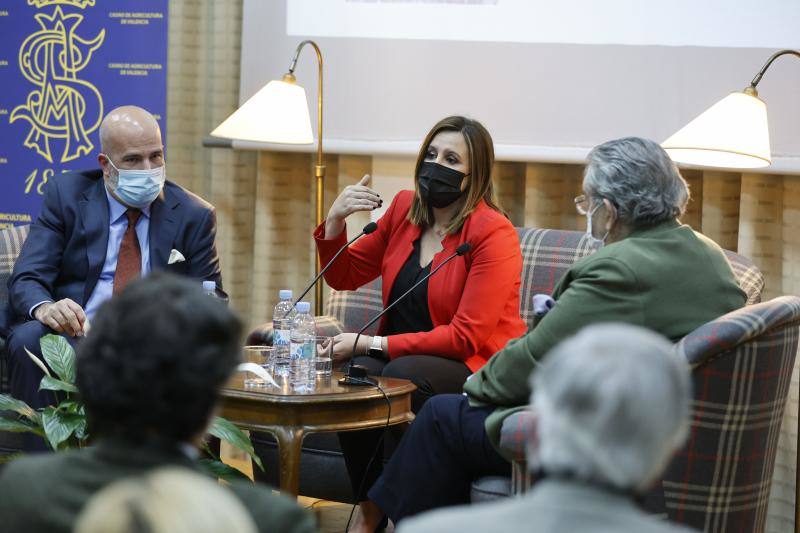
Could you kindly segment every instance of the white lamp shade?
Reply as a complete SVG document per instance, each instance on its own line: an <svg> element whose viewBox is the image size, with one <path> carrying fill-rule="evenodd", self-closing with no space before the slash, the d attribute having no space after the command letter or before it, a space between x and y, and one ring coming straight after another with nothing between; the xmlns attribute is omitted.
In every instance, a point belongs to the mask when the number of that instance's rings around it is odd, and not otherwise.
<svg viewBox="0 0 800 533"><path fill-rule="evenodd" d="M761 99L742 92L734 92L712 106L662 143L663 147L675 162L702 166L732 168L756 168L770 166L771 157L766 104Z"/></svg>
<svg viewBox="0 0 800 533"><path fill-rule="evenodd" d="M211 136L242 140L291 144L311 144L313 140L309 110L304 89L296 84L273 80L261 89L241 106L221 124L211 132Z"/></svg>

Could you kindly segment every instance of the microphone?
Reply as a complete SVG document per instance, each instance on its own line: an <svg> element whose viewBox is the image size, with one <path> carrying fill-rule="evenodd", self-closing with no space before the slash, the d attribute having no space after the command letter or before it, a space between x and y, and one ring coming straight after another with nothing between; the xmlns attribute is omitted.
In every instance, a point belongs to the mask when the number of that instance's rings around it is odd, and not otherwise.
<svg viewBox="0 0 800 533"><path fill-rule="evenodd" d="M466 242L460 245L453 254L448 257L434 269L418 281L360 329L356 337L352 350L350 362L346 376L339 381L343 384L354 385L377 385L376 381L367 377L366 368L362 366L352 364L359 338L364 332L368 328L388 312L393 307L407 296L418 286L427 280L446 264L456 257L464 255L471 250L472 246L470 243Z"/></svg>
<svg viewBox="0 0 800 533"><path fill-rule="evenodd" d="M343 251L349 247L354 242L361 237L375 231L378 227L376 222L371 222L364 226L364 227L360 233L354 237L338 250L331 260L325 265L297 299L293 303L291 308L285 313L284 318L288 316L291 311L316 284L319 280Z"/></svg>

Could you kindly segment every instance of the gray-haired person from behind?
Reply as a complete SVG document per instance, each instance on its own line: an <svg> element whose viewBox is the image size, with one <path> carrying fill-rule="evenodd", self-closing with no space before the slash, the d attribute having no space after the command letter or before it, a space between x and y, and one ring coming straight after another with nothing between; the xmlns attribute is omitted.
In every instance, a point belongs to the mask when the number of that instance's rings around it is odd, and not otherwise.
<svg viewBox="0 0 800 533"><path fill-rule="evenodd" d="M688 186L674 163L660 146L652 140L638 137L627 137L599 145L592 149L587 157L583 184L584 194L575 199L577 209L588 217L587 232L592 238L602 243L618 241L636 229L651 226L678 218L683 214L690 197Z"/></svg>
<svg viewBox="0 0 800 533"><path fill-rule="evenodd" d="M641 511L636 504L636 497L648 491L659 478L673 454L685 441L689 423L691 388L688 365L672 348L672 343L659 335L641 327L621 324L600 324L587 327L555 347L532 377L531 407L536 415L536 435L528 445L529 466L541 476L531 492L520 498L511 498L473 506L452 507L407 519L398 529L403 533L452 532L603 532L672 533L690 530Z"/></svg>

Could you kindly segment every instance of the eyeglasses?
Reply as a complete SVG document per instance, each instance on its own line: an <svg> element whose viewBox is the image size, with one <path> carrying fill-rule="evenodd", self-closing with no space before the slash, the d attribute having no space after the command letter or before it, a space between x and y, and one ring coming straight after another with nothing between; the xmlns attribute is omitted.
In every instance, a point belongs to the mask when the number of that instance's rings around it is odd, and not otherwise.
<svg viewBox="0 0 800 533"><path fill-rule="evenodd" d="M574 198L575 207L579 214L585 215L589 212L590 206L590 201L587 196L582 194Z"/></svg>

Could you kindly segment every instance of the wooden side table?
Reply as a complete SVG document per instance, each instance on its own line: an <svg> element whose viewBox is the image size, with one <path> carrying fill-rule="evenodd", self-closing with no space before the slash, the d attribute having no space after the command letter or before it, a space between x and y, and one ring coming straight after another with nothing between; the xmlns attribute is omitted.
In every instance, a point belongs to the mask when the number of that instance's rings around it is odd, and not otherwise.
<svg viewBox="0 0 800 533"><path fill-rule="evenodd" d="M381 427L386 425L389 415L388 426L410 422L414 417L411 408L411 393L417 388L410 381L390 378L376 378L388 398L391 409L383 395L376 387L358 386L345 386L338 383L341 373L334 372L332 379L318 380L315 390L309 393L300 393L268 387L260 388L244 387L242 373L237 373L223 388L221 394L221 415L243 429L269 432L274 435L278 443L280 466L280 489L297 497L299 489L299 476L302 440L306 434L317 432L333 432Z"/></svg>

